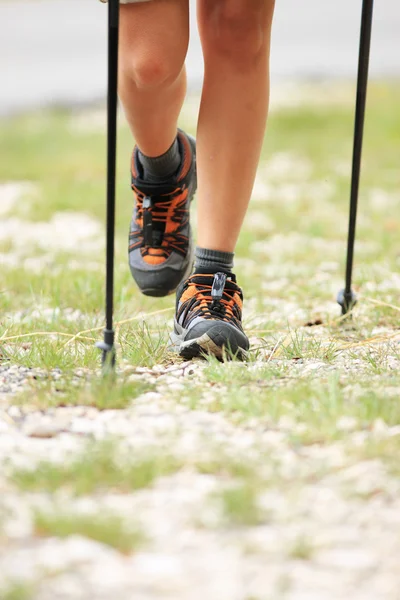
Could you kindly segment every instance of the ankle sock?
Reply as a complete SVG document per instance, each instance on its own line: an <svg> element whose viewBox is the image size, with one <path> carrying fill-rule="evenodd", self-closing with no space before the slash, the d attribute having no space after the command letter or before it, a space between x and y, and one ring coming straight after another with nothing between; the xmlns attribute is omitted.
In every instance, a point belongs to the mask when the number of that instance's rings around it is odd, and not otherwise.
<svg viewBox="0 0 400 600"><path fill-rule="evenodd" d="M230 274L233 268L234 253L214 250L197 247L195 253L195 273L216 273L220 271Z"/></svg>
<svg viewBox="0 0 400 600"><path fill-rule="evenodd" d="M176 173L180 166L181 162L181 156L177 137L169 149L163 154L157 157L149 157L145 155L139 150L138 158L143 168L145 181L156 182L167 179L171 176Z"/></svg>

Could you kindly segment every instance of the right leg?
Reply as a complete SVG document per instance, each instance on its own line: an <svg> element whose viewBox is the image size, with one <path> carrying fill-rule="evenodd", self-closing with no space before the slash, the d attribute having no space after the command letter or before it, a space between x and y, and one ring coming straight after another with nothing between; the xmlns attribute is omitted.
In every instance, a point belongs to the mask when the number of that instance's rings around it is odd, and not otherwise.
<svg viewBox="0 0 400 600"><path fill-rule="evenodd" d="M119 93L130 128L141 152L150 157L160 156L168 150L176 138L178 117L186 94L186 73L184 64L189 40L189 9L188 0L153 0L149 1L120 5L120 42Z"/></svg>
<svg viewBox="0 0 400 600"><path fill-rule="evenodd" d="M131 129L137 144L133 154L131 182L135 197L135 203L129 238L129 262L132 275L143 293L152 296L163 296L174 292L181 280L190 274L193 262L193 245L189 217L190 204L197 186L195 159L195 141L181 131L178 135L177 122L186 93L186 80L185 61L189 38L189 0L152 0L145 2L138 0L125 0L129 3L120 5L120 41L119 94Z"/></svg>

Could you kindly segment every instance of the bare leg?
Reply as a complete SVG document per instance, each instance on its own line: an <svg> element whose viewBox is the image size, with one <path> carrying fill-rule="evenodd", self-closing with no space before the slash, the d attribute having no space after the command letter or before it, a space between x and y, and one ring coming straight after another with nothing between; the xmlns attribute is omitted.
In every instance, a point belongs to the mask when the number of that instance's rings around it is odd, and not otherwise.
<svg viewBox="0 0 400 600"><path fill-rule="evenodd" d="M200 247L228 252L234 251L250 198L257 168L267 119L269 95L269 56L271 27L274 7L274 0L198 0L198 18L205 62L205 75L197 135L197 153L199 184L198 193L198 243Z"/></svg>
<svg viewBox="0 0 400 600"><path fill-rule="evenodd" d="M141 151L148 156L160 156L172 145L177 133L177 121L186 93L186 73L184 65L187 51L189 35L189 15L188 0L154 0L150 2L120 5L120 49L119 94L133 135Z"/></svg>

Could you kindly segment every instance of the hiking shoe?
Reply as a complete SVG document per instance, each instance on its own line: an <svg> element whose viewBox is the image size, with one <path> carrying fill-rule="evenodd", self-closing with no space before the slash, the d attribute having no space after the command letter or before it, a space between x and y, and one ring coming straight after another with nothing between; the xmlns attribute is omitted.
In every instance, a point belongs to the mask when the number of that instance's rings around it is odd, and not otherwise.
<svg viewBox="0 0 400 600"><path fill-rule="evenodd" d="M182 131L178 131L178 142L182 159L181 165L176 174L167 180L155 183L149 183L144 180L142 167L138 158L138 147L134 149L132 160L132 187L135 197L135 205L130 228L129 243L129 262L132 275L143 294L158 297L165 296L174 292L182 280L189 276L193 268L194 248L189 220L190 204L197 188L196 157L196 140Z"/></svg>
<svg viewBox="0 0 400 600"><path fill-rule="evenodd" d="M241 288L236 284L236 278L234 274L216 273L215 275L205 274L194 274L181 284L177 292L177 300L174 330L170 339L174 349L185 359L189 359L206 354L211 354L220 359L235 357L241 359L245 357L249 347L249 341L243 330L241 321L242 317L243 296Z"/></svg>

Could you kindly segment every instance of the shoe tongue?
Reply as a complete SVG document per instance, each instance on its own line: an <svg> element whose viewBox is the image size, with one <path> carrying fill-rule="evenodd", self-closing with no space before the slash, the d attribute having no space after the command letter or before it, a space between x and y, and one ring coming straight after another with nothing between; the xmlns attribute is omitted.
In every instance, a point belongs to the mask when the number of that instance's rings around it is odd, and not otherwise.
<svg viewBox="0 0 400 600"><path fill-rule="evenodd" d="M171 178L167 181L161 181L157 183L149 182L144 181L138 178L136 179L134 185L146 196L150 196L156 202L160 200L165 200L165 195L172 194L177 187L176 181L172 180Z"/></svg>
<svg viewBox="0 0 400 600"><path fill-rule="evenodd" d="M166 220L158 218L159 219L154 218L154 212L155 210L160 212L160 207L157 207L152 198L145 197L143 201L143 226L145 245L156 248L161 247L162 245L166 227Z"/></svg>
<svg viewBox="0 0 400 600"><path fill-rule="evenodd" d="M200 290L203 286L208 288L212 288L215 281L215 274L205 273L199 273L197 268L195 274L191 278L191 282L195 283ZM236 283L236 276L232 273L226 273L227 277L224 287L224 291L236 291L237 288ZM222 273L222 271L218 271L218 273Z"/></svg>
<svg viewBox="0 0 400 600"><path fill-rule="evenodd" d="M220 269L214 272L210 271L210 269L204 268L196 268L193 276L192 277L193 282L195 277L197 282L197 278L199 283L202 283L206 285L212 285L214 280L215 275L218 273L225 273L227 276L226 284L228 285L231 282L236 283L236 276L231 272Z"/></svg>

